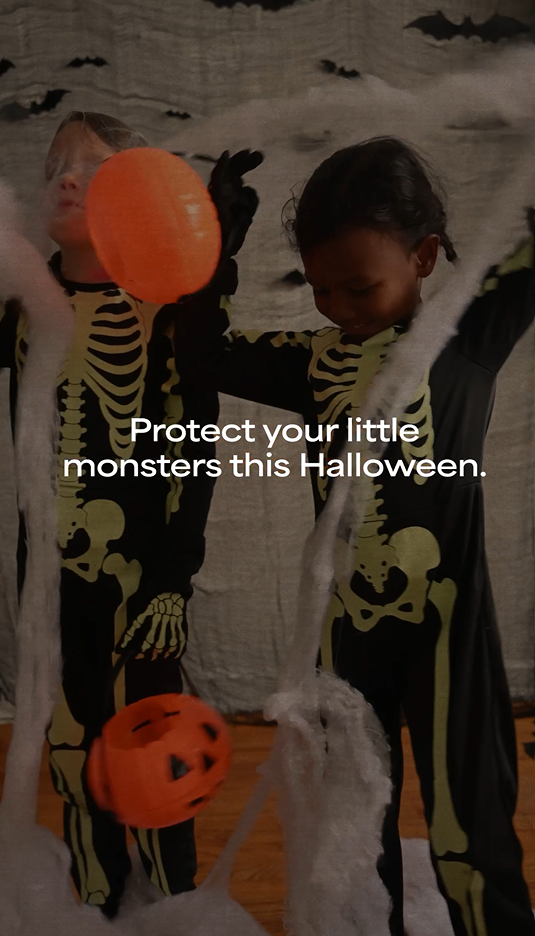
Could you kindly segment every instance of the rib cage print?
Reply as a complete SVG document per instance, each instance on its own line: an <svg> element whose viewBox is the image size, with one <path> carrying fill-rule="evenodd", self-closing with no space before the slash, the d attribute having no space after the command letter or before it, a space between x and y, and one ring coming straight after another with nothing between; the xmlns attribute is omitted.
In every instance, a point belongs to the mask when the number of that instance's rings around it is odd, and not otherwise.
<svg viewBox="0 0 535 936"><path fill-rule="evenodd" d="M124 531L125 519L120 505L110 500L92 500L85 504L83 497L84 483L77 475L76 466L70 466L68 477L64 476L64 458L84 458L87 445L83 438L86 433L84 408L88 389L94 393L108 428L110 455L126 459L132 456L134 445L130 437L130 420L141 413L147 366L147 349L158 307L137 301L118 289L111 289L107 292L77 292L75 307L75 332L67 358L58 376L60 423L57 482L58 504L58 536L60 548L65 549L79 529L86 530L91 545L82 556L63 560L63 565L89 581L95 581L108 555L108 543L121 537ZM27 351L26 316L19 317L16 347L16 360L19 376L25 362Z"/></svg>
<svg viewBox="0 0 535 936"><path fill-rule="evenodd" d="M86 303L81 307L79 294L77 300L75 340L64 369L58 378L58 384L77 385L86 384L98 398L102 414L108 424L110 446L114 454L122 458L130 458L135 444L130 439L131 419L140 416L147 365L147 347L157 306L142 306L119 290L108 293L109 303L101 304L101 295L87 294Z"/></svg>
<svg viewBox="0 0 535 936"><path fill-rule="evenodd" d="M395 329L389 329L367 342L365 351L337 328L326 328L316 333L311 342L312 353L309 368L309 377L318 409L318 419L320 423L334 423L347 411L355 411L362 405L368 387L387 355L388 348L396 338Z"/></svg>
<svg viewBox="0 0 535 936"><path fill-rule="evenodd" d="M396 338L395 329L389 329L367 342L365 351L337 328L324 328L313 337L311 347L312 352L309 367L309 380L313 391L319 424L341 424L341 431L345 432L345 418L350 417L355 418L364 401L367 389L387 356L388 348ZM326 501L328 477L318 475L317 483L320 496ZM327 461L332 442L325 440L320 444L320 450Z"/></svg>
<svg viewBox="0 0 535 936"><path fill-rule="evenodd" d="M110 290L106 295L110 301L102 305L102 293L77 294L74 337L67 360L58 376L58 386L62 387L62 398L60 402L60 458L83 456L85 429L82 425L84 418L83 410L85 389L89 388L97 396L102 414L109 427L109 444L114 455L126 459L132 456L134 445L130 437L131 419L140 416L147 365L147 347L158 307L140 303L118 290ZM17 339L17 368L20 373L26 359L27 343L25 320L21 316Z"/></svg>
<svg viewBox="0 0 535 936"><path fill-rule="evenodd" d="M319 424L340 424L341 430L345 435L347 417L356 418L364 402L369 386L387 357L389 347L399 338L400 331L393 327L366 341L364 346L357 345L337 328L326 328L314 334L311 344L311 358L309 366L309 380L313 391ZM426 373L413 401L406 411L406 423L417 425L419 432L418 439L414 443L402 441L402 453L407 462L432 457L434 439L428 371ZM318 485L321 496L325 501L328 478L318 476ZM324 440L319 446L327 461L332 441ZM416 483L425 482L425 478L415 474L413 478Z"/></svg>

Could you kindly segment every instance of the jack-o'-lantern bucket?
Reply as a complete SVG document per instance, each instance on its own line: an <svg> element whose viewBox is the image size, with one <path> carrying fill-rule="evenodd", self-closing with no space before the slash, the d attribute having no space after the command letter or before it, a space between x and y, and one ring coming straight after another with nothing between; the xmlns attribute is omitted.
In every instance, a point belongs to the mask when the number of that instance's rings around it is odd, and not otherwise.
<svg viewBox="0 0 535 936"><path fill-rule="evenodd" d="M192 818L207 805L216 794L228 771L230 764L230 738L227 726L221 716L198 698L182 694L165 694L141 700L124 708L104 725L101 737L96 739L90 751L87 766L87 781L98 808L112 813L118 822L136 828L151 829L168 827Z"/></svg>

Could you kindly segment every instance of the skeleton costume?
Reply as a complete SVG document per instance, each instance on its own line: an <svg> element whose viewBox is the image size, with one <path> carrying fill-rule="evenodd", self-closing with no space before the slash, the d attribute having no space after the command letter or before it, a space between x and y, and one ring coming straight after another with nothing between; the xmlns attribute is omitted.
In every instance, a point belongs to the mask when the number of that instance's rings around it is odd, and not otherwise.
<svg viewBox="0 0 535 936"><path fill-rule="evenodd" d="M395 795L385 825L380 873L393 898L392 933L403 936L401 851L397 825L402 774L401 710L407 719L420 781L438 885L447 901L456 936L535 936L535 924L521 868L521 849L513 827L517 785L515 732L485 557L482 488L479 474L497 373L535 315L532 238L504 262L491 270L462 320L458 331L425 377L404 420L420 429L417 442L391 442L384 456L392 465L414 463L410 476L385 472L374 482L374 494L355 545L351 580L340 582L333 595L322 644L321 663L360 690L380 716L391 745ZM333 475L342 470L335 460L346 438L348 416L356 421L370 383L404 328L390 328L358 345L338 328L330 326L315 332L258 333L233 331L225 335L227 319L224 309L210 319L192 314L177 319L177 366L185 385L199 385L301 414L314 439L320 426L339 424L331 440L308 443L308 462L330 461ZM420 476L413 467L423 460L476 460L477 477L468 466L464 474ZM316 514L321 512L328 498L330 478L311 468Z"/></svg>
<svg viewBox="0 0 535 936"><path fill-rule="evenodd" d="M154 694L182 691L180 661L187 639L186 604L192 593L191 578L200 569L204 556L204 531L214 483L201 465L197 477L134 477L134 465L125 466L125 477L92 477L87 467L80 478L74 465L64 477L64 458L106 460L106 472L111 475L114 461L159 458L210 459L215 446L204 442L169 443L162 432L154 443L151 433L131 441L131 418L144 416L154 424L215 423L218 416L217 393L196 388L193 392L183 391L173 354L172 308L139 302L112 283L89 285L70 282L61 277L59 253L50 266L72 301L75 312L75 334L68 358L58 378L60 435L57 489L59 538L62 555L61 612L62 650L64 663L62 695L48 733L51 772L55 788L64 800L64 835L72 854L74 880L83 901L101 907L107 915L114 916L130 868L125 829L95 807L87 790L83 770L87 752L101 725L105 692L116 656L150 615L153 623L140 653L126 664L115 684L113 704L108 717L125 705ZM196 864L193 821L159 831L134 830L143 863L153 883L167 894L193 889ZM12 407L14 416L17 384L27 353L26 319L15 302L8 302L0 325L0 366L12 367ZM20 573L24 574L24 534L21 530Z"/></svg>

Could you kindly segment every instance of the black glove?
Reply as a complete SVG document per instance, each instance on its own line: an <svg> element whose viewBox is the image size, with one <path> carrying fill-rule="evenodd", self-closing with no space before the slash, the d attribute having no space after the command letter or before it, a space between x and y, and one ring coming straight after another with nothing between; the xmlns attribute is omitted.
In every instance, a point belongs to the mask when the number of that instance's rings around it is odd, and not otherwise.
<svg viewBox="0 0 535 936"><path fill-rule="evenodd" d="M260 165L265 157L258 151L243 150L231 157L228 150L224 152L213 169L208 189L218 212L222 238L222 249L218 266L210 282L195 294L185 295L178 300L183 317L185 306L193 318L202 312L208 304L214 304L219 309L221 295L230 296L235 294L238 284L238 272L236 262L232 259L240 250L259 203L258 195L252 187L244 186L242 176Z"/></svg>
<svg viewBox="0 0 535 936"><path fill-rule="evenodd" d="M243 150L232 156L225 150L213 170L208 188L213 201L217 209L222 232L222 250L220 266L224 266L229 259L237 254L243 244L259 203L258 195L252 187L244 186L242 176L258 167L263 161L263 155L257 151Z"/></svg>

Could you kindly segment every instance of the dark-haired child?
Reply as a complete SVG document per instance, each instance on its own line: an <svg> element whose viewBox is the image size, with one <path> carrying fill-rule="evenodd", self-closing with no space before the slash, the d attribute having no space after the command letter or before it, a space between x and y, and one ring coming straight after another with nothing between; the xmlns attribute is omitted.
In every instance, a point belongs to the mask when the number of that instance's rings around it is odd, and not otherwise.
<svg viewBox="0 0 535 936"><path fill-rule="evenodd" d="M63 663L62 695L48 733L51 772L55 788L64 800L64 836L72 854L72 874L82 901L101 908L108 917L115 916L130 867L125 829L95 807L83 776L87 752L101 728L105 696L118 650L126 650L141 625L151 624L139 653L129 661L117 680L108 717L125 705L154 694L182 691L181 661L187 638L186 605L192 593L191 577L200 570L204 556L204 532L214 481L207 472L182 478L158 474L148 479L128 473L108 479L87 471L80 478L74 465L66 478L63 459L88 459L94 462L168 458L209 459L215 454L213 443L169 444L161 434L158 442L131 439L131 418L144 416L154 425L186 422L215 423L219 414L215 391L184 388L176 371L173 350L172 309L138 301L109 280L90 242L84 206L88 184L101 163L120 150L147 144L144 138L121 122L104 114L74 112L59 127L46 161L50 237L61 247L50 267L72 302L75 315L75 334L58 385L60 444L57 487L59 540L62 553L61 628ZM192 821L161 830L133 830L145 870L153 883L167 895L193 889L197 861ZM0 366L12 366L12 400L15 407L17 384L27 353L26 318L16 302L9 302L0 318ZM24 534L22 530L19 569L24 576ZM217 171L232 196L224 163ZM220 301L213 288L203 301Z"/></svg>
<svg viewBox="0 0 535 936"><path fill-rule="evenodd" d="M522 853L513 826L517 787L515 731L485 557L482 486L479 477L414 474L410 477L381 475L356 543L350 581L339 584L333 596L322 645L322 663L361 691L377 712L389 737L395 793L384 827L384 852L379 871L392 897L391 932L403 936L403 891L398 819L403 767L400 731L402 710L408 723L424 803L434 867L457 936L535 936L535 924L522 871ZM440 247L451 262L457 257L447 233L444 209L420 159L402 142L389 138L372 140L336 153L316 170L305 187L290 224L318 310L332 323L319 331L254 334L227 330L224 311L207 318L184 313L177 321L177 365L185 382L300 413L307 425L339 424L331 441L307 444L310 463L337 457L345 440L347 418L358 416L368 388L400 334L406 331L419 306L422 280L432 274ZM527 239L507 261L491 270L462 320L458 330L426 376L406 413L406 422L419 427L419 441L390 443L384 458L392 461L473 459L480 466L497 373L535 316L532 239ZM320 515L329 494L330 478L311 470L316 513Z"/></svg>

